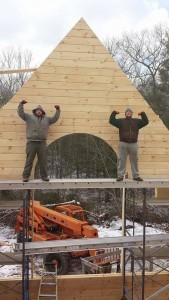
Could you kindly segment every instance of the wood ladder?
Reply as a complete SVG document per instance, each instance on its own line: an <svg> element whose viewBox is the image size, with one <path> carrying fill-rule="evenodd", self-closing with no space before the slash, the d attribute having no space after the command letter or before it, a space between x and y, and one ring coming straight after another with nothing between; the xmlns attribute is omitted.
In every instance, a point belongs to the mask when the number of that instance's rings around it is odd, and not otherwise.
<svg viewBox="0 0 169 300"><path fill-rule="evenodd" d="M42 300L42 299L46 300L50 299L49 300L55 299L53 300L58 300L57 289L57 267L55 272L48 272L44 269L43 269L40 283L39 287L38 296L37 300Z"/></svg>

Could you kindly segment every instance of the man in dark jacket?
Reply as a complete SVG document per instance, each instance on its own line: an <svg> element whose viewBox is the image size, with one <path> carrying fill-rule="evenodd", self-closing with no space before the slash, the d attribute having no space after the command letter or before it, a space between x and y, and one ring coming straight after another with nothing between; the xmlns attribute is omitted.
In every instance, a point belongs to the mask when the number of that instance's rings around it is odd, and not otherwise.
<svg viewBox="0 0 169 300"><path fill-rule="evenodd" d="M48 133L48 129L50 125L54 123L59 119L60 113L60 109L59 105L55 105L56 111L53 117L46 117L46 114L40 105L33 109L33 114L28 114L24 112L24 105L28 102L23 100L19 103L18 110L18 114L26 123L26 134L27 138L26 151L26 161L23 173L23 181L28 182L31 172L36 153L38 158L41 176L43 181L49 181L47 173L47 166L46 145L46 141Z"/></svg>
<svg viewBox="0 0 169 300"><path fill-rule="evenodd" d="M137 144L139 129L140 129L148 124L149 122L145 112L142 112L137 115L141 115L141 119L136 118L132 118L133 111L129 108L128 107L125 112L125 118L116 119L116 115L120 112L115 111L114 110L110 116L109 123L114 126L118 128L119 128L119 140L120 138L119 147L119 153L117 171L117 181L122 181L124 177L126 169L127 156L129 155L130 160L133 179L137 181L143 181L143 179L139 176L138 163L138 142Z"/></svg>

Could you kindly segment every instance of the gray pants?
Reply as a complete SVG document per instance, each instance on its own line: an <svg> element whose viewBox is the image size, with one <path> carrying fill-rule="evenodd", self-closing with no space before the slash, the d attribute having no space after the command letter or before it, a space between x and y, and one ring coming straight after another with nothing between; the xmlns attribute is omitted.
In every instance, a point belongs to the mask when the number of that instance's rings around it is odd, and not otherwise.
<svg viewBox="0 0 169 300"><path fill-rule="evenodd" d="M133 179L139 177L138 162L138 144L136 143L131 143L119 142L118 150L119 150L118 164L117 169L117 173L118 177L122 177L125 175L127 158L128 156L129 155L131 167Z"/></svg>
<svg viewBox="0 0 169 300"><path fill-rule="evenodd" d="M39 165L41 177L47 177L47 164L46 145L46 141L39 141L41 142L35 141L28 141L26 145L26 161L23 173L23 178L29 178L30 176L33 165L33 162L35 158L36 154L37 154Z"/></svg>

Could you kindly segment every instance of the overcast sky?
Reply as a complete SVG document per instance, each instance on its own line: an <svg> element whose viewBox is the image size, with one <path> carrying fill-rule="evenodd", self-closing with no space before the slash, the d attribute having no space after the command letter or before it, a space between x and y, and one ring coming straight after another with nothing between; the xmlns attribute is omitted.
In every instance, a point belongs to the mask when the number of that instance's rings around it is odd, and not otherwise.
<svg viewBox="0 0 169 300"><path fill-rule="evenodd" d="M137 31L144 28L152 28L155 24L162 23L167 23L169 26L169 0L0 0L0 52L7 47L15 46L16 47L20 46L33 52L34 62L38 66L50 53L64 37L82 16L102 42L106 37L119 36L124 30L128 31L132 30Z"/></svg>

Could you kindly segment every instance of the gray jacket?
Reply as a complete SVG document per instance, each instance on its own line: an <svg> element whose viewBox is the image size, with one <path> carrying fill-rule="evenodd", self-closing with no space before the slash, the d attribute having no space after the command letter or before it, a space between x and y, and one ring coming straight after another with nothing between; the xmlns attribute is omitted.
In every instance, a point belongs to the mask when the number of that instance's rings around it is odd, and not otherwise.
<svg viewBox="0 0 169 300"><path fill-rule="evenodd" d="M26 132L27 140L30 141L43 141L47 139L48 131L49 126L54 123L59 119L60 114L60 110L56 110L56 112L53 117L46 117L45 115L41 115L43 116L39 118L34 114L30 115L30 114L24 112L24 108L22 103L19 103L18 110L18 114L26 123Z"/></svg>

